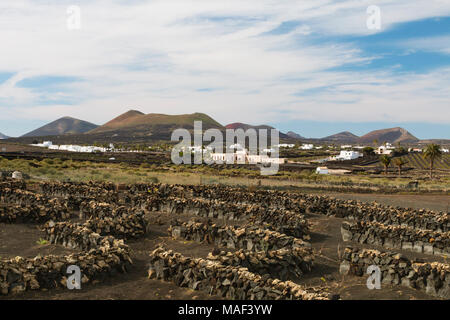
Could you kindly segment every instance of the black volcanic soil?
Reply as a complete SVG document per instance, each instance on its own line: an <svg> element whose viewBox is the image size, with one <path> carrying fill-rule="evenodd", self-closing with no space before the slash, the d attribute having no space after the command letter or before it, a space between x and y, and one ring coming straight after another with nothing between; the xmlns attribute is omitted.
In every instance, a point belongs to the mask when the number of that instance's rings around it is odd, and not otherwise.
<svg viewBox="0 0 450 320"><path fill-rule="evenodd" d="M31 225L9 224L0 223L0 259L10 259L19 256L28 258L32 258L38 255L67 255L77 251L66 248L61 245L45 244L39 244L38 241L45 238L44 232L40 231L37 225Z"/></svg>
<svg viewBox="0 0 450 320"><path fill-rule="evenodd" d="M169 299L219 299L219 297L213 297L203 292L178 287L173 284L147 278L147 258L149 252L162 244L168 249L172 249L188 256L205 258L214 247L208 244L174 240L169 237L166 231L173 216L165 213L152 214L152 223L148 230L147 236L143 239L128 242L132 250L132 257L134 264L129 273L110 279L103 283L94 285L87 285L80 290L72 291L61 289L46 291L26 292L17 296L0 297L0 299L49 299L53 300L66 299L138 299L142 300ZM366 286L366 277L343 276L339 274L339 253L345 246L350 245L358 246L358 244L342 243L340 229L342 219L313 214L308 216L308 220L312 223L311 234L311 243L317 254L313 271L296 282L306 286L326 286L330 288L330 292L340 294L342 299L393 299L397 300L424 299L436 299L436 298L415 290L399 286L389 286L383 285L381 290L369 290ZM41 234L30 227L18 225L8 230L12 231L2 236L1 240L12 238L13 234L21 230L26 236L20 239L26 239L26 241L10 241L8 245L16 243L8 249L9 253L15 252L28 255L40 252L45 253L42 248L36 249L32 245ZM401 252L412 258L420 258L431 261L442 260L436 257L408 252ZM187 215L176 216L183 220L188 219ZM65 250L57 248L52 250Z"/></svg>
<svg viewBox="0 0 450 320"><path fill-rule="evenodd" d="M407 207L418 209L429 209L429 210L449 212L450 206L450 195L406 195L374 194L354 194L332 193L328 193L326 194L335 198L357 200L365 202L370 202L375 201L385 205Z"/></svg>

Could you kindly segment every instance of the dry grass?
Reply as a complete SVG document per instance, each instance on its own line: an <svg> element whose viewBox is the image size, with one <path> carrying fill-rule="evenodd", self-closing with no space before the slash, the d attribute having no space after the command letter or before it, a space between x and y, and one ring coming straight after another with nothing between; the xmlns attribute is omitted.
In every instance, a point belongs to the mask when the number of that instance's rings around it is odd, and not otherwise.
<svg viewBox="0 0 450 320"><path fill-rule="evenodd" d="M90 161L78 162L69 160L65 161L58 159L46 159L41 161L16 159L8 160L0 157L0 170L18 170L28 175L35 180L70 180L76 182L99 181L107 181L117 183L160 182L174 184L215 184L253 186L286 187L314 187L324 185L367 185L384 187L389 186L395 187L407 185L410 179L402 177L392 178L382 177L370 177L366 175L345 175L341 176L323 175L318 175L309 170L304 170L300 172L284 172L280 175L267 177L260 176L258 171L243 169L224 169L220 170L205 166L197 167L169 166L160 166L153 164L142 164L138 166L132 166L124 163L118 164L88 162ZM426 180L421 183L421 188L431 190L450 190L450 177L444 177L438 180Z"/></svg>

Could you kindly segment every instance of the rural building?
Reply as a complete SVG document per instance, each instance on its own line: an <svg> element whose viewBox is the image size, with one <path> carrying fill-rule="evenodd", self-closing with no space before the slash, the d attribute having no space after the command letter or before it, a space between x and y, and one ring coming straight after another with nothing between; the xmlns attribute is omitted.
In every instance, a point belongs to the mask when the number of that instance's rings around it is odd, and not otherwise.
<svg viewBox="0 0 450 320"><path fill-rule="evenodd" d="M18 171L14 171L12 174L12 178L14 179L18 179L19 180L23 179L23 177L22 173Z"/></svg>
<svg viewBox="0 0 450 320"><path fill-rule="evenodd" d="M296 145L294 144L279 144L274 147L282 148L280 147L287 148L292 148Z"/></svg>
<svg viewBox="0 0 450 320"><path fill-rule="evenodd" d="M317 167L316 169L316 173L319 174L329 174L329 171L327 167Z"/></svg>
<svg viewBox="0 0 450 320"><path fill-rule="evenodd" d="M248 154L248 151L245 149L242 150L238 150L233 153L212 153L211 156L214 162L233 163L243 164L247 163L251 164L266 163L272 163L285 164L285 158L272 158L267 155L260 155Z"/></svg>
<svg viewBox="0 0 450 320"><path fill-rule="evenodd" d="M341 150L339 156L331 157L332 160L342 161L347 160L351 160L356 159L363 156L360 152L356 151Z"/></svg>
<svg viewBox="0 0 450 320"><path fill-rule="evenodd" d="M235 160L234 155L233 153L212 153L211 155L214 162L233 163L234 163Z"/></svg>
<svg viewBox="0 0 450 320"><path fill-rule="evenodd" d="M241 145L238 143L234 144L233 144L229 146L230 149L234 149L239 150L243 149L242 145Z"/></svg>
<svg viewBox="0 0 450 320"><path fill-rule="evenodd" d="M300 148L300 149L305 150L311 150L315 147L314 146L313 144L303 144Z"/></svg>
<svg viewBox="0 0 450 320"><path fill-rule="evenodd" d="M375 153L381 155L390 155L392 153L392 149L387 148L389 147L383 146L381 146L375 150Z"/></svg>

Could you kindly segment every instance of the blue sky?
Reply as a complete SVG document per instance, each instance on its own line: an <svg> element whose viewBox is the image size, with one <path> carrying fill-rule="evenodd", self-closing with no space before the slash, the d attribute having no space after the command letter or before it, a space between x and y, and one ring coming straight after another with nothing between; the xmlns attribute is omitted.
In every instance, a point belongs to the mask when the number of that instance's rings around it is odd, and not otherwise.
<svg viewBox="0 0 450 320"><path fill-rule="evenodd" d="M268 0L224 1L151 0L129 1L77 0L79 16L68 10L74 1L5 0L0 3L0 38L2 42L2 59L0 63L0 132L12 136L18 136L63 116L70 116L101 124L132 108L147 112L175 114L205 112L223 124L238 122L273 125L283 131L294 131L306 137L322 137L345 130L360 135L376 129L401 126L420 138L450 138L450 0L381 0L377 1L325 0ZM369 29L366 22L372 16L366 9L375 3L380 10L381 30ZM74 21L80 21L79 30L67 28Z"/></svg>

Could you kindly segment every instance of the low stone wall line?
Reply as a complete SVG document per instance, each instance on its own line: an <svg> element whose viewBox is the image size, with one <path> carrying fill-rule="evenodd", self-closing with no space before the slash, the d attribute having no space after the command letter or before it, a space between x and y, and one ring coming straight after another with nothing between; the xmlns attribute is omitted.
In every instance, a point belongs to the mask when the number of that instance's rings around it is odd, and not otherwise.
<svg viewBox="0 0 450 320"><path fill-rule="evenodd" d="M381 284L396 285L400 285L426 292L428 294L441 298L450 299L450 265L436 262L429 263L417 262L412 261L398 253L392 252L381 252L377 250L361 249L348 247L343 251L340 269L340 273L346 275L364 276L368 267L372 265L379 266L381 273Z"/></svg>

